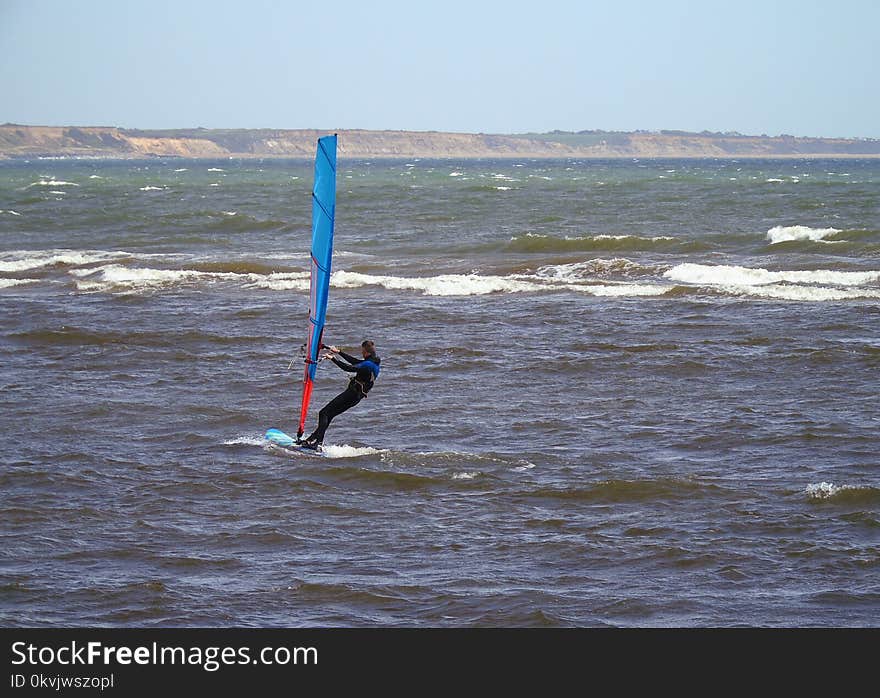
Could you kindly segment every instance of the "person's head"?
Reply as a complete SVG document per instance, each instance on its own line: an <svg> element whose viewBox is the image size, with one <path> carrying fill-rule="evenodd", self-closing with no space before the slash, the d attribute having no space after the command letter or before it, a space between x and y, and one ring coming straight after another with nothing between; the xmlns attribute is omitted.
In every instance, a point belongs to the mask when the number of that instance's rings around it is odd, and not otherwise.
<svg viewBox="0 0 880 698"><path fill-rule="evenodd" d="M362 354L365 359L369 357L374 356L376 352L374 342L370 340L364 340L361 345L362 350Z"/></svg>

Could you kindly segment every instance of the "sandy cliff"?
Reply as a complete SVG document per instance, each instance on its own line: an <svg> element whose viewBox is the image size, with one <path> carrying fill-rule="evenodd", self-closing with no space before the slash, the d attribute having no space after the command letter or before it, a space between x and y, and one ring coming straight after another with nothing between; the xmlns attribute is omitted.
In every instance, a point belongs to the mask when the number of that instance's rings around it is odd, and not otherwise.
<svg viewBox="0 0 880 698"><path fill-rule="evenodd" d="M782 137L756 137L727 134L664 132L607 133L597 132L503 135L393 131L344 130L340 134L340 156L354 158L528 158L577 157L581 158L660 157L880 157L880 141L859 139L829 139ZM0 124L0 158L72 157L125 158L162 157L211 158L234 157L313 157L315 138L332 131L305 130L235 129L131 130L112 127L55 127Z"/></svg>

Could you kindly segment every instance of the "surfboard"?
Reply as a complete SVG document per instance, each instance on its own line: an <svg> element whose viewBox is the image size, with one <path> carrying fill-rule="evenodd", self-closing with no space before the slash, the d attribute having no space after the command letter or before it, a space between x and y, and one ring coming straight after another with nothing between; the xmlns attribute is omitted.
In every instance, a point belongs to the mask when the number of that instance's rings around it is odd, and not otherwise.
<svg viewBox="0 0 880 698"><path fill-rule="evenodd" d="M298 444L295 439L282 431L274 428L272 428L266 431L265 437L269 444L283 448L285 451L310 457L321 457L322 453L313 449L305 448Z"/></svg>

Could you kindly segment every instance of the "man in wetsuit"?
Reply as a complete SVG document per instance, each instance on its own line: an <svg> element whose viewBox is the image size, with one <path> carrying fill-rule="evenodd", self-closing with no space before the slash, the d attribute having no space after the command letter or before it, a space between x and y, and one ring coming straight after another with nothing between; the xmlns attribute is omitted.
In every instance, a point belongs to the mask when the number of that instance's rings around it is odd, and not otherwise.
<svg viewBox="0 0 880 698"><path fill-rule="evenodd" d="M319 450L322 444L326 430L333 418L358 404L371 390L380 371L380 359L376 353L374 343L368 339L361 344L362 360L343 352L334 346L326 347L329 351L328 357L342 370L355 374L350 380L347 388L320 410L318 425L314 432L299 444L304 448ZM336 355L340 356L344 361L340 360Z"/></svg>

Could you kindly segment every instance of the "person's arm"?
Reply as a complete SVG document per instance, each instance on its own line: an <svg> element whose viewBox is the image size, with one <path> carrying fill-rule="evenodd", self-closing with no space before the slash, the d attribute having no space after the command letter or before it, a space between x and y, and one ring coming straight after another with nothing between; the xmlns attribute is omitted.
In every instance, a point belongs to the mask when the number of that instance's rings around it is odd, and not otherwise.
<svg viewBox="0 0 880 698"><path fill-rule="evenodd" d="M350 372L357 372L358 368L352 365L344 363L338 359L334 356L330 357L332 362L345 371ZM347 355L342 354L347 358Z"/></svg>
<svg viewBox="0 0 880 698"><path fill-rule="evenodd" d="M339 350L337 353L341 356L347 361L351 364L355 364L360 363L363 359L358 358Z"/></svg>

